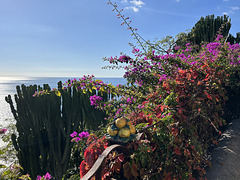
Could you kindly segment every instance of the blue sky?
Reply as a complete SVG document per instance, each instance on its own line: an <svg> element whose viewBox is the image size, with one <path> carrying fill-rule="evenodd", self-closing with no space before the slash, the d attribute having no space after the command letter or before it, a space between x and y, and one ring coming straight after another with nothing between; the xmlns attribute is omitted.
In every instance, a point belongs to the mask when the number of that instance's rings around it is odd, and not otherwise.
<svg viewBox="0 0 240 180"><path fill-rule="evenodd" d="M126 29L126 26L121 26L122 20L116 18L116 12L113 12L111 6L107 4L107 0L0 0L0 76L45 77L45 76L56 77L80 77L84 75L93 74L97 77L121 77L124 71L108 70L103 70L100 68L108 64L101 58L119 55L121 51L130 55L131 49L128 43L135 43L130 31ZM168 35L174 36L181 32L191 29L201 16L205 16L213 14L219 16L226 14L231 18L232 26L230 33L235 36L237 32L240 32L240 0L116 0L120 10L124 9L123 13L132 20L132 26L138 29L138 33L147 40L160 39Z"/></svg>

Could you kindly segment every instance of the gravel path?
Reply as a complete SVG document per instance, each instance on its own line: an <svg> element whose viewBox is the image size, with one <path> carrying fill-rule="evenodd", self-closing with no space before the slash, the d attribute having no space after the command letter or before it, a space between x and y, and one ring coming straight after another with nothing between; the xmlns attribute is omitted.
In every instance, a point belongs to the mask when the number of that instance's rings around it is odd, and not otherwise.
<svg viewBox="0 0 240 180"><path fill-rule="evenodd" d="M213 149L212 154L212 168L208 168L206 171L207 172L206 176L208 180L240 180L240 119L237 119L231 122L222 135L219 140L219 145L215 148Z"/></svg>

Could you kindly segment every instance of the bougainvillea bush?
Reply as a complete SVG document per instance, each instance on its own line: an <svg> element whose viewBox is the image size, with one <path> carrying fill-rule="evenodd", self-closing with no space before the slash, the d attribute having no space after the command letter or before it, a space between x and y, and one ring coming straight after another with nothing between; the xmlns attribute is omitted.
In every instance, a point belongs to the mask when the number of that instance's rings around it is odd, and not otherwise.
<svg viewBox="0 0 240 180"><path fill-rule="evenodd" d="M102 179L109 179L111 174L122 173L126 179L141 179L146 178L159 179L193 179L197 177L204 177L205 173L204 168L210 165L209 161L208 151L212 144L217 144L217 137L221 134L220 127L226 123L223 117L225 105L228 99L228 89L239 89L240 44L236 44L232 45L223 41L225 40L221 35L217 35L216 41L199 46L188 43L183 47L176 47L164 54L159 54L154 51L150 45L146 51L133 48L133 58L123 54L119 57L114 57L106 58L115 68L122 67L126 70L124 77L129 82L125 85L111 86L92 79L83 84L90 84L86 89L98 89L100 94L105 91L110 92L114 95L111 100L107 102L103 102L100 96L91 97L91 104L106 112L109 118L105 120L110 122L117 117L123 116L131 120L136 126L139 132L145 132L142 138L125 144L131 152L130 160L124 161L122 155L118 161L116 170L107 163L102 175ZM89 170L97 158L108 145L104 136L88 146L85 151L84 158L80 166L81 177ZM71 85L76 85L81 89L82 80L77 81L73 81Z"/></svg>
<svg viewBox="0 0 240 180"><path fill-rule="evenodd" d="M234 106L239 107L239 96L240 44L234 44L226 43L226 37L221 36L221 28L214 42L197 45L187 43L182 47L175 45L169 37L164 41L153 44L148 42L145 44L141 43L140 38L121 13L117 8L117 4L113 4L109 1L113 8L132 32L140 45L140 49L133 47L131 56L124 54L115 57L103 58L111 64L105 68L115 69L124 68L125 72L124 77L127 81L126 85L111 86L93 78L86 78L69 82L68 86L75 86L79 89L94 90L98 90L98 94L90 98L91 105L104 111L109 117L105 120L110 124L117 118L122 116L130 120L138 130L137 133L141 133L139 138L124 144L130 151L130 156L125 158L125 155L114 152L108 157L103 168L102 175L102 179L110 179L113 177L119 179L204 179L205 171L205 167L210 165L208 152L212 145L217 143L217 139L221 133L221 127L225 125L227 117L230 119L237 115L237 107L235 113L226 107L234 100ZM101 134L98 138L96 135L90 135L85 148L83 160L80 165L80 176L82 177L87 173L99 156L110 144L105 135ZM101 97L103 92L108 92L112 96L110 101L104 102Z"/></svg>

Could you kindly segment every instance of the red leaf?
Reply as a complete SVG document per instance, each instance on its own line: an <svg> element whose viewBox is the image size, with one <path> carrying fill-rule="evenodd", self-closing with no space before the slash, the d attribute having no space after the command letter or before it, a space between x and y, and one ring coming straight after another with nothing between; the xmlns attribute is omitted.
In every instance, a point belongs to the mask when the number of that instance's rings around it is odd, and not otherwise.
<svg viewBox="0 0 240 180"><path fill-rule="evenodd" d="M182 114L183 113L182 108L179 108L178 111L179 114Z"/></svg>
<svg viewBox="0 0 240 180"><path fill-rule="evenodd" d="M123 162L125 158L124 154L122 153L116 158L121 162Z"/></svg>
<svg viewBox="0 0 240 180"><path fill-rule="evenodd" d="M176 155L180 155L181 154L180 150L178 146L174 147L173 148L173 149Z"/></svg>
<svg viewBox="0 0 240 180"><path fill-rule="evenodd" d="M185 70L181 70L181 68L178 72L181 74L185 73Z"/></svg>
<svg viewBox="0 0 240 180"><path fill-rule="evenodd" d="M214 140L212 140L212 142L213 144L218 145L218 141Z"/></svg>
<svg viewBox="0 0 240 180"><path fill-rule="evenodd" d="M164 107L165 106L161 106L160 108L163 113Z"/></svg>
<svg viewBox="0 0 240 180"><path fill-rule="evenodd" d="M212 100L211 94L210 96L209 94L207 95L208 99Z"/></svg>
<svg viewBox="0 0 240 180"><path fill-rule="evenodd" d="M113 163L112 167L113 165L112 169L113 167L114 172L119 173L121 168L121 163L118 159Z"/></svg>
<svg viewBox="0 0 240 180"><path fill-rule="evenodd" d="M80 165L80 176L82 177L87 173L89 169L89 165L83 160Z"/></svg>

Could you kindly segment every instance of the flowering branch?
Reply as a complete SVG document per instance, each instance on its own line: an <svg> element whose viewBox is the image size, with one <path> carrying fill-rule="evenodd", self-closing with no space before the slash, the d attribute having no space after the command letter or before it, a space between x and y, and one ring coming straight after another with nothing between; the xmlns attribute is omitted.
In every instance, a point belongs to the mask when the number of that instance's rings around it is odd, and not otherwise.
<svg viewBox="0 0 240 180"><path fill-rule="evenodd" d="M138 36L140 35L134 32L138 29L134 28L133 29L130 25L131 20L128 24L127 19L128 21L129 17L125 18L123 17L125 16L120 13L124 10L122 9L123 10L118 10L117 7L116 3L114 4L110 1L112 0L108 0L108 3L106 3L112 5L114 9L113 10L113 11L116 10L118 14L117 15L120 19L120 16L123 20L124 21L121 25L125 24L129 27L126 29L130 29L132 33L133 36L134 34L135 38L142 48L147 55L147 52L143 45L143 43L139 40L142 39L141 36Z"/></svg>

